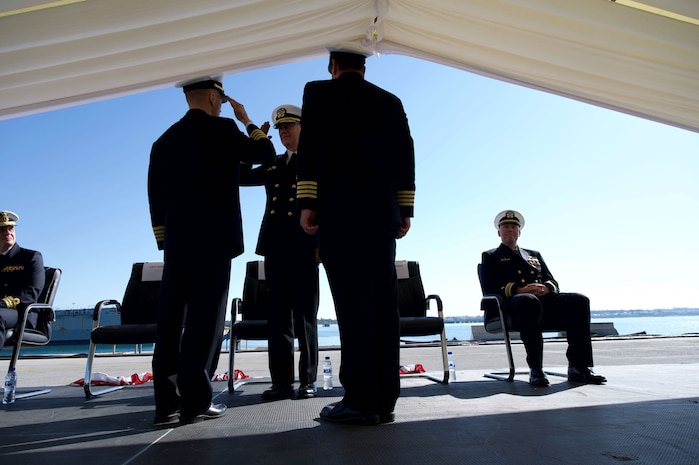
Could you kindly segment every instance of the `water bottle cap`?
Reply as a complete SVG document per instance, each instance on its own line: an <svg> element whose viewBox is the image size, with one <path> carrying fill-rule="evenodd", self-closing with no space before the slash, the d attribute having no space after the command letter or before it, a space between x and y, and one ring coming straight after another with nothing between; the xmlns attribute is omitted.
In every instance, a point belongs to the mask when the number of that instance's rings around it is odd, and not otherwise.
<svg viewBox="0 0 699 465"><path fill-rule="evenodd" d="M449 350L448 355L452 355L452 352L450 351Z"/></svg>
<svg viewBox="0 0 699 465"><path fill-rule="evenodd" d="M326 355L325 360L329 360L330 358L331 357L327 356Z"/></svg>

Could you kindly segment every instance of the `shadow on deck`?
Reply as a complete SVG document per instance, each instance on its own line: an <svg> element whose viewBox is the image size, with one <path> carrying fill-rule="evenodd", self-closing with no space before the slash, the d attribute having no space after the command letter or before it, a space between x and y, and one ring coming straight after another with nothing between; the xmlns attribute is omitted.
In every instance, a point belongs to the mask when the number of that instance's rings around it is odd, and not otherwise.
<svg viewBox="0 0 699 465"><path fill-rule="evenodd" d="M678 346L669 341L652 345L657 350L667 346L666 364L645 364L628 360L633 345L645 345L642 339L623 345L625 364L609 364L597 369L610 380L603 386L574 385L561 378L551 377L551 388L531 388L523 375L511 383L482 378L483 369L458 370L458 382L444 386L419 378L403 378L395 423L371 427L343 426L322 423L317 416L323 406L341 399L342 388L321 392L318 398L262 403L259 395L269 385L264 382L247 383L230 395L224 382L215 382L216 402L226 403L230 410L220 419L166 429L153 428L153 385L136 386L85 401L81 388L63 385L53 386L51 393L0 407L0 460L5 463L72 465L89 461L104 464L150 464L195 463L199 465L225 463L248 464L435 464L615 464L619 463L691 465L699 462L699 387L698 338L681 340L685 353L676 353ZM419 360L433 348L417 348L409 355ZM267 356L255 354L255 363L263 363ZM475 356L480 346L464 348ZM614 342L598 352L614 351ZM62 363L84 364L84 359ZM52 360L39 360L46 368ZM241 367L251 360L241 357ZM559 372L566 367L549 367Z"/></svg>

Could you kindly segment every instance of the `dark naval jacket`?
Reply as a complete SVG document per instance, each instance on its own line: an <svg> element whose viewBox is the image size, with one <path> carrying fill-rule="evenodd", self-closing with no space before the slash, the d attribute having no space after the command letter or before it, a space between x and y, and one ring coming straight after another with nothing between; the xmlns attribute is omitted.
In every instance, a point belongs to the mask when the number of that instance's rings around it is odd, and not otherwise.
<svg viewBox="0 0 699 465"><path fill-rule="evenodd" d="M15 308L22 309L28 305L36 302L45 284L45 272L42 254L37 251L23 248L16 244L4 255L0 255L0 307ZM29 314L28 319L33 328L36 323L36 314Z"/></svg>
<svg viewBox="0 0 699 465"><path fill-rule="evenodd" d="M243 239L238 180L240 163L272 163L275 156L274 146L264 133L252 124L247 127L250 138L243 134L232 119L212 116L201 110L191 108L182 119L173 125L153 144L148 175L148 189L152 226L159 249L183 251L197 249L196 243L203 245L208 249L233 259L243 252Z"/></svg>
<svg viewBox="0 0 699 465"><path fill-rule="evenodd" d="M367 81L358 73L348 72L336 79L306 83L304 92L302 129L299 140L298 199L300 208L316 210L321 230L331 229L343 233L351 228L351 234L365 234L367 225L377 234L395 236L403 218L413 216L415 191L414 174L414 149L407 119L401 102L397 97ZM358 221L348 222L350 215Z"/></svg>
<svg viewBox="0 0 699 465"><path fill-rule="evenodd" d="M520 254L514 251L502 243L498 248L489 250L482 253L482 285L484 294L498 294L504 299L514 296L517 288L533 283L545 284L554 294L559 292L558 284L552 275L539 252L519 247Z"/></svg>
<svg viewBox="0 0 699 465"><path fill-rule="evenodd" d="M291 252L299 253L305 250L312 254L316 247L317 241L316 237L306 234L300 226L299 212L296 200L296 171L298 155L292 156L287 165L287 153L278 156L273 164L263 165L253 169L251 165L242 165L240 175L240 186L257 186L264 185L266 192L266 205L258 238L256 253L263 256L276 255L287 255Z"/></svg>

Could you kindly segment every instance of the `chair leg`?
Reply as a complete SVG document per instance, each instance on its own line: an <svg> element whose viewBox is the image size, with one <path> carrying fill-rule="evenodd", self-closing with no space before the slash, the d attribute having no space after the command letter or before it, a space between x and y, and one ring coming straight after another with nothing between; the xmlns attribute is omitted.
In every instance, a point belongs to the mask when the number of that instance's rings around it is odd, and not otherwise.
<svg viewBox="0 0 699 465"><path fill-rule="evenodd" d="M228 389L229 393L233 393L236 387L235 383L235 379L234 360L238 339L236 335L231 331L230 345L229 354L229 365L228 372L229 376L228 381Z"/></svg>
<svg viewBox="0 0 699 465"><path fill-rule="evenodd" d="M445 329L442 329L440 336L440 345L442 354L443 368L443 374L441 377L428 374L429 373L411 374L401 375L401 377L416 377L425 378L438 383L443 384L449 384L449 369L448 365L447 344Z"/></svg>
<svg viewBox="0 0 699 465"><path fill-rule="evenodd" d="M88 399L104 394L118 390L122 389L125 386L113 386L99 390L100 391L93 391L91 385L92 369L95 356L96 344L91 341L90 343L88 356L84 380L84 388L85 398Z"/></svg>
<svg viewBox="0 0 699 465"><path fill-rule="evenodd" d="M509 368L509 372L493 372L484 374L484 377L500 380L512 382L514 378L517 373L515 367L512 351L510 334L508 329L503 327L503 332L506 349L507 353ZM524 374L526 372L520 372L520 374Z"/></svg>
<svg viewBox="0 0 699 465"><path fill-rule="evenodd" d="M433 381L437 382L441 384L449 384L449 371L447 349L447 342L446 337L445 330L443 327L440 337L440 345L442 354L443 368L443 377L438 377L426 374L421 376Z"/></svg>
<svg viewBox="0 0 699 465"><path fill-rule="evenodd" d="M13 345L13 349L8 370L15 368L18 360L21 346L28 313L28 310L24 312L23 320L19 322L18 328L15 334L16 340L15 344ZM22 399L39 395L50 393L52 389L43 389L27 390L17 389L15 396L15 399Z"/></svg>

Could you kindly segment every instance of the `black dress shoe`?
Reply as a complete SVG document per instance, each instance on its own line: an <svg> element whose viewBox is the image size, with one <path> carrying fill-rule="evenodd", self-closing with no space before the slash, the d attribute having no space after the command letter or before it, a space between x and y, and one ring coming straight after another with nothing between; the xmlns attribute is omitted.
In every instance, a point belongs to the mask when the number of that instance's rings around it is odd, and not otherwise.
<svg viewBox="0 0 699 465"><path fill-rule="evenodd" d="M586 367L582 368L572 367L568 367L568 381L571 382L585 384L597 384L597 385L605 383L607 381L605 377L600 375L596 375L592 370Z"/></svg>
<svg viewBox="0 0 699 465"><path fill-rule="evenodd" d="M279 400L288 399L292 397L294 391L292 385L284 385L280 386L274 385L262 393L262 400L267 402L270 401L275 401Z"/></svg>
<svg viewBox="0 0 699 465"><path fill-rule="evenodd" d="M180 416L180 423L183 424L197 423L202 421L207 420L218 418L224 415L228 407L224 404L214 404L212 403L208 409L204 412L197 415L189 416Z"/></svg>
<svg viewBox="0 0 699 465"><path fill-rule="evenodd" d="M380 414L379 417L379 422L382 424L395 422L395 417L394 413L389 413L385 414Z"/></svg>
<svg viewBox="0 0 699 465"><path fill-rule="evenodd" d="M331 404L323 408L320 414L320 418L326 421L333 423L356 425L362 425L366 426L379 424L381 421L380 415L360 412L348 407L342 402L338 402L337 404ZM388 421L388 415L384 418Z"/></svg>
<svg viewBox="0 0 699 465"><path fill-rule="evenodd" d="M298 398L312 398L316 396L317 392L317 388L315 382L310 384L302 385L298 388L297 395Z"/></svg>
<svg viewBox="0 0 699 465"><path fill-rule="evenodd" d="M530 371L529 384L535 387L548 387L550 383L546 375L542 369L531 369Z"/></svg>
<svg viewBox="0 0 699 465"><path fill-rule="evenodd" d="M179 410L171 414L159 415L157 414L155 415L153 424L157 427L164 427L174 425L180 422L180 418Z"/></svg>

